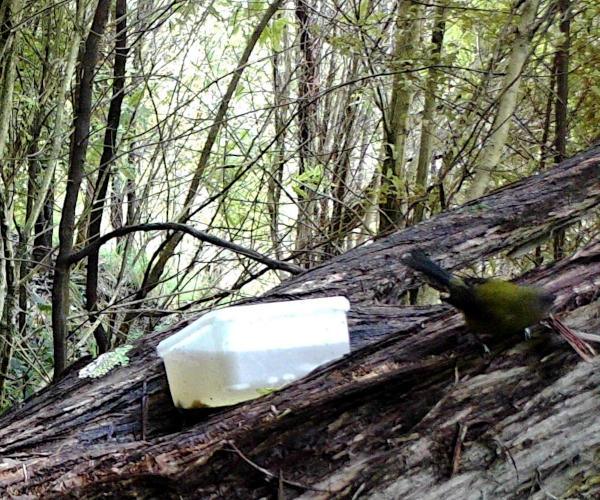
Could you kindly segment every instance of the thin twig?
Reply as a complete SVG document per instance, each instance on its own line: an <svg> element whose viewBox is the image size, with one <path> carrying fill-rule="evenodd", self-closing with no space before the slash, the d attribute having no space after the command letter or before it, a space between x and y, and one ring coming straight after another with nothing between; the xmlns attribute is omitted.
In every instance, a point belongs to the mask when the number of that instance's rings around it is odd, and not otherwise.
<svg viewBox="0 0 600 500"><path fill-rule="evenodd" d="M267 469L260 466L251 460L242 453L232 440L226 441L226 443L231 446L234 452L238 454L238 456L248 464L260 472L265 475L268 481L275 480L284 484L292 486L301 489L315 491L320 492L331 493L327 490L320 489L297 482L284 479L282 475L278 475L273 473Z"/></svg>
<svg viewBox="0 0 600 500"><path fill-rule="evenodd" d="M141 411L141 440L144 441L146 440L147 431L148 409L147 383L144 379L142 386Z"/></svg>
<svg viewBox="0 0 600 500"><path fill-rule="evenodd" d="M456 440L454 446L452 466L451 477L458 473L459 468L462 454L462 445L464 441L468 428L468 424L464 424L460 422L458 424Z"/></svg>

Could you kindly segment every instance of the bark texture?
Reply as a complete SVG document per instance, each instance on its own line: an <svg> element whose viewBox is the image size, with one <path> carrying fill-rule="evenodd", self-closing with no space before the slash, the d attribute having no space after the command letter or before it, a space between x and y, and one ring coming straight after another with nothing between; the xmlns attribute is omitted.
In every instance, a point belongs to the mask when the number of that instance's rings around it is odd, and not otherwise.
<svg viewBox="0 0 600 500"><path fill-rule="evenodd" d="M479 258L533 242L554 228L571 223L600 205L600 146L545 173L504 188L481 199L336 258L279 286L260 300L287 299L343 293L351 300L350 327L356 350L349 356L320 369L281 391L238 406L192 417L179 415L171 405L164 372L153 348L170 332L155 332L138 343L129 365L97 380L79 380L75 371L0 420L0 489L7 495L30 495L26 498L166 498L430 498L545 498L545 494L591 497L599 494L600 406L600 362L584 363L557 335L541 330L529 342L520 337L484 339L493 352L487 357L465 331L461 317L447 306L403 307L393 305L400 295L418 283L397 258L414 245L426 247L449 267L458 267ZM578 330L597 331L599 324L600 242L592 242L572 257L524 276L522 281L538 283L556 294L555 308Z"/></svg>

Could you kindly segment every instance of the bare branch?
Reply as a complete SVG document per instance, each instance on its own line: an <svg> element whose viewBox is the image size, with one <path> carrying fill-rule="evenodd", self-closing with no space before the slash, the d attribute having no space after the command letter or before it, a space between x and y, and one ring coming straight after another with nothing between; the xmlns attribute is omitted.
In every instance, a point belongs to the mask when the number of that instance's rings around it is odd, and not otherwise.
<svg viewBox="0 0 600 500"><path fill-rule="evenodd" d="M168 222L162 223L148 223L121 227L102 236L79 251L74 253L69 256L68 263L72 265L78 262L97 250L104 244L110 240L119 237L135 232L143 231L170 230L186 233L202 241L227 249L261 263L272 269L286 271L295 275L302 273L303 269L293 264L273 259L253 250L202 231L185 224Z"/></svg>

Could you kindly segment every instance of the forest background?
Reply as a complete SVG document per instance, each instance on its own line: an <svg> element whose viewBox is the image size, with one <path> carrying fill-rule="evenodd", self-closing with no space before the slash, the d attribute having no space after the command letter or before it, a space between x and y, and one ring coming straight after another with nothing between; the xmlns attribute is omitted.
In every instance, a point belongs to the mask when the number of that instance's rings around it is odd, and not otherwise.
<svg viewBox="0 0 600 500"><path fill-rule="evenodd" d="M146 332L265 291L289 276L397 229L407 227L505 184L544 170L597 141L600 110L600 4L593 0L446 1L370 0L179 1L170 0L3 0L0 6L0 410L8 408L60 376L73 360L129 345ZM473 267L476 274L509 276L567 255L598 236L600 221L597 211L571 228L550 233L514 260L496 259Z"/></svg>

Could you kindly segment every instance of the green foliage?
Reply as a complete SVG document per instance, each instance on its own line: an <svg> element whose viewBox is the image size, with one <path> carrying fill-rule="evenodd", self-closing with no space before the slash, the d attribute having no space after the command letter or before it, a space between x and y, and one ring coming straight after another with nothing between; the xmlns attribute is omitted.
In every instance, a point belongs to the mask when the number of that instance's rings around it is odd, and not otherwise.
<svg viewBox="0 0 600 500"><path fill-rule="evenodd" d="M123 264L123 259L127 259L124 266L126 278L129 283L134 286L141 286L144 273L148 265L148 257L144 252L137 257L131 254L123 255L125 241L120 241L115 247L106 247L101 250L101 285L108 290L112 289Z"/></svg>
<svg viewBox="0 0 600 500"><path fill-rule="evenodd" d="M382 184L379 191L382 197L386 198L390 197L397 198L401 198L404 196L406 189L406 180L403 176L395 174L392 169L386 169L382 174L382 179L386 180Z"/></svg>
<svg viewBox="0 0 600 500"><path fill-rule="evenodd" d="M305 172L294 174L292 188L299 198L306 200L310 198L313 193L322 192L326 190L330 187L330 183L324 174L325 170L323 165L317 164L306 169Z"/></svg>
<svg viewBox="0 0 600 500"><path fill-rule="evenodd" d="M79 378L98 378L102 377L115 368L119 366L126 366L129 362L129 358L126 354L132 349L133 345L125 345L116 348L115 350L105 353L99 356L93 361L79 371Z"/></svg>
<svg viewBox="0 0 600 500"><path fill-rule="evenodd" d="M283 47L282 43L285 30L288 29L290 22L287 18L283 17L273 19L261 34L259 40L262 45L270 47L277 52L281 51Z"/></svg>

